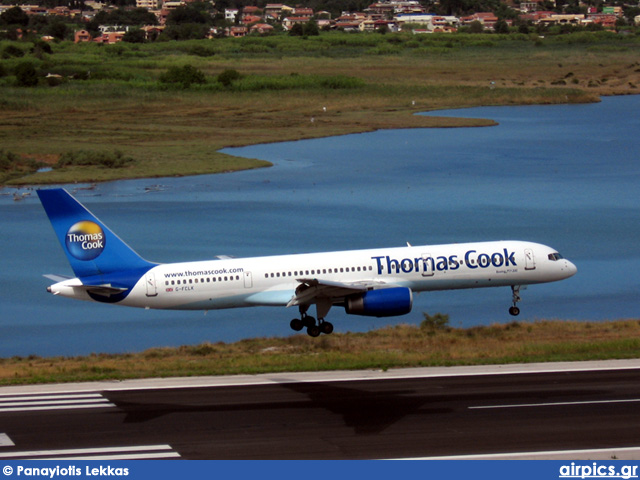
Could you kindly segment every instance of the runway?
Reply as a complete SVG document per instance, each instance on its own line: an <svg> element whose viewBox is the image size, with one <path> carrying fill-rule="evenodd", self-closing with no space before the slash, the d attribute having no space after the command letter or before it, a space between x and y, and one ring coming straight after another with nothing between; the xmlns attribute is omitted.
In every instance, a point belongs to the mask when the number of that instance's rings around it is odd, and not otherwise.
<svg viewBox="0 0 640 480"><path fill-rule="evenodd" d="M403 458L539 458L640 459L640 360L580 363L409 369L380 372L337 372L173 379L0 388L0 459L34 458L95 459L171 458L196 459L380 459Z"/></svg>

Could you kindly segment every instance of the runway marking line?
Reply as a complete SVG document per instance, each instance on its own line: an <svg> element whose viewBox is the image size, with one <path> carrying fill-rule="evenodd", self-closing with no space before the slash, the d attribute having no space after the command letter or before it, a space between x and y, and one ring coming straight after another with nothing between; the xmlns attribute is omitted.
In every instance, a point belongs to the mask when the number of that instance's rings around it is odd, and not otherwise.
<svg viewBox="0 0 640 480"><path fill-rule="evenodd" d="M146 445L142 446L114 447L57 450L49 450L0 453L0 458L5 459L15 459L36 458L40 460L109 460L175 458L180 457L179 453L174 451L170 445Z"/></svg>
<svg viewBox="0 0 640 480"><path fill-rule="evenodd" d="M594 404L605 404L609 403L613 404L618 403L635 403L640 402L640 399L615 399L613 400L576 401L568 402L557 402L541 403L519 404L490 405L484 406L469 406L468 409L490 409L511 408L534 407L559 406L591 405Z"/></svg>
<svg viewBox="0 0 640 480"><path fill-rule="evenodd" d="M0 447L8 447L16 445L14 443L6 433L0 433Z"/></svg>
<svg viewBox="0 0 640 480"><path fill-rule="evenodd" d="M520 457L533 459L538 458L551 459L558 456L596 455L597 454L611 455L625 453L640 452L640 445L633 447L608 448L598 449L567 450L528 452L495 453L493 454L478 454L424 457L406 458L394 459L397 460L480 460L503 459L512 459Z"/></svg>
<svg viewBox="0 0 640 480"><path fill-rule="evenodd" d="M85 394L69 394L47 395L0 395L0 413L27 411L40 411L51 410L74 409L117 407L102 395L98 393L87 393Z"/></svg>
<svg viewBox="0 0 640 480"><path fill-rule="evenodd" d="M40 395L34 394L28 395L30 394L23 395L17 394L13 395L7 394L0 394L0 404L10 401L32 401L47 400L70 399L81 399L104 398L100 393L87 393L85 394L59 394L55 395L47 394Z"/></svg>

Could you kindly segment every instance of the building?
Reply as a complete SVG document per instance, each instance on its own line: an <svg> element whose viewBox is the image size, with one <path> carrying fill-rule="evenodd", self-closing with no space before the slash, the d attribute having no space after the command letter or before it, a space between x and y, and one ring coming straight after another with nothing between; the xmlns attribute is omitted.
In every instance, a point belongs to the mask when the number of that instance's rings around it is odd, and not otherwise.
<svg viewBox="0 0 640 480"><path fill-rule="evenodd" d="M488 12L479 12L472 15L460 18L461 23L465 25L469 25L475 21L479 21L485 28L489 29L493 29L498 20L494 13Z"/></svg>
<svg viewBox="0 0 640 480"><path fill-rule="evenodd" d="M287 17L283 19L282 24L283 28L288 31L289 30L296 24L300 24L304 25L304 24L308 23L311 18L312 17L306 16L302 16L304 17Z"/></svg>
<svg viewBox="0 0 640 480"><path fill-rule="evenodd" d="M136 0L136 7L139 8L144 8L148 10L155 10L159 8L159 0Z"/></svg>
<svg viewBox="0 0 640 480"><path fill-rule="evenodd" d="M87 30L80 30L75 32L74 37L74 43L89 42L93 39Z"/></svg>
<svg viewBox="0 0 640 480"><path fill-rule="evenodd" d="M226 22L227 21L233 23L235 23L239 10L234 8L226 8L224 14Z"/></svg>
<svg viewBox="0 0 640 480"><path fill-rule="evenodd" d="M114 44L120 42L123 38L126 32L122 31L117 32L105 32L100 36L95 38L93 41L97 43L108 44Z"/></svg>
<svg viewBox="0 0 640 480"><path fill-rule="evenodd" d="M257 33L262 35L270 33L274 30L274 27L268 24L264 23L257 23L250 27L250 32L253 33Z"/></svg>
<svg viewBox="0 0 640 480"><path fill-rule="evenodd" d="M248 27L244 26L234 26L229 29L225 32L227 36L235 38L243 37L247 35L248 33Z"/></svg>

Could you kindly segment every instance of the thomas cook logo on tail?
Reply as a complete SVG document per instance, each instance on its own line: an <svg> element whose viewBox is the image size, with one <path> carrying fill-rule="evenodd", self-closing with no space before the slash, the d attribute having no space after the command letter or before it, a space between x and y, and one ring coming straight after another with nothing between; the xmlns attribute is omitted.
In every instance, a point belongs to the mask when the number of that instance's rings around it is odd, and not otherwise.
<svg viewBox="0 0 640 480"><path fill-rule="evenodd" d="M97 258L103 251L105 247L106 239L105 235L101 227L97 224L91 221L81 221L71 226L66 235L65 243L67 249L73 257L79 260L88 261Z"/></svg>

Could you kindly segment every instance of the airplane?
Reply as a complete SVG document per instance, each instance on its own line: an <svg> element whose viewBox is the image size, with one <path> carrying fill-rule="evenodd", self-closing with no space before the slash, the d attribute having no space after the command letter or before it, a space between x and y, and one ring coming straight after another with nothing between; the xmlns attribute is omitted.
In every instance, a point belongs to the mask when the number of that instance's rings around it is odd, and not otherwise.
<svg viewBox="0 0 640 480"><path fill-rule="evenodd" d="M37 190L39 197L76 277L44 276L56 282L47 288L47 292L64 297L148 309L207 310L261 306L297 307L300 315L289 322L294 331L305 330L312 337L333 333L333 325L325 319L333 305L343 307L348 315L383 317L404 315L411 312L414 292L491 287L510 287L512 291L511 315L519 315L520 290L522 286L557 281L573 276L577 271L576 266L550 247L537 243L512 240L454 244L400 247L243 258L221 256L205 261L159 264L146 261L63 188ZM316 310L316 319L307 313L313 304Z"/></svg>

